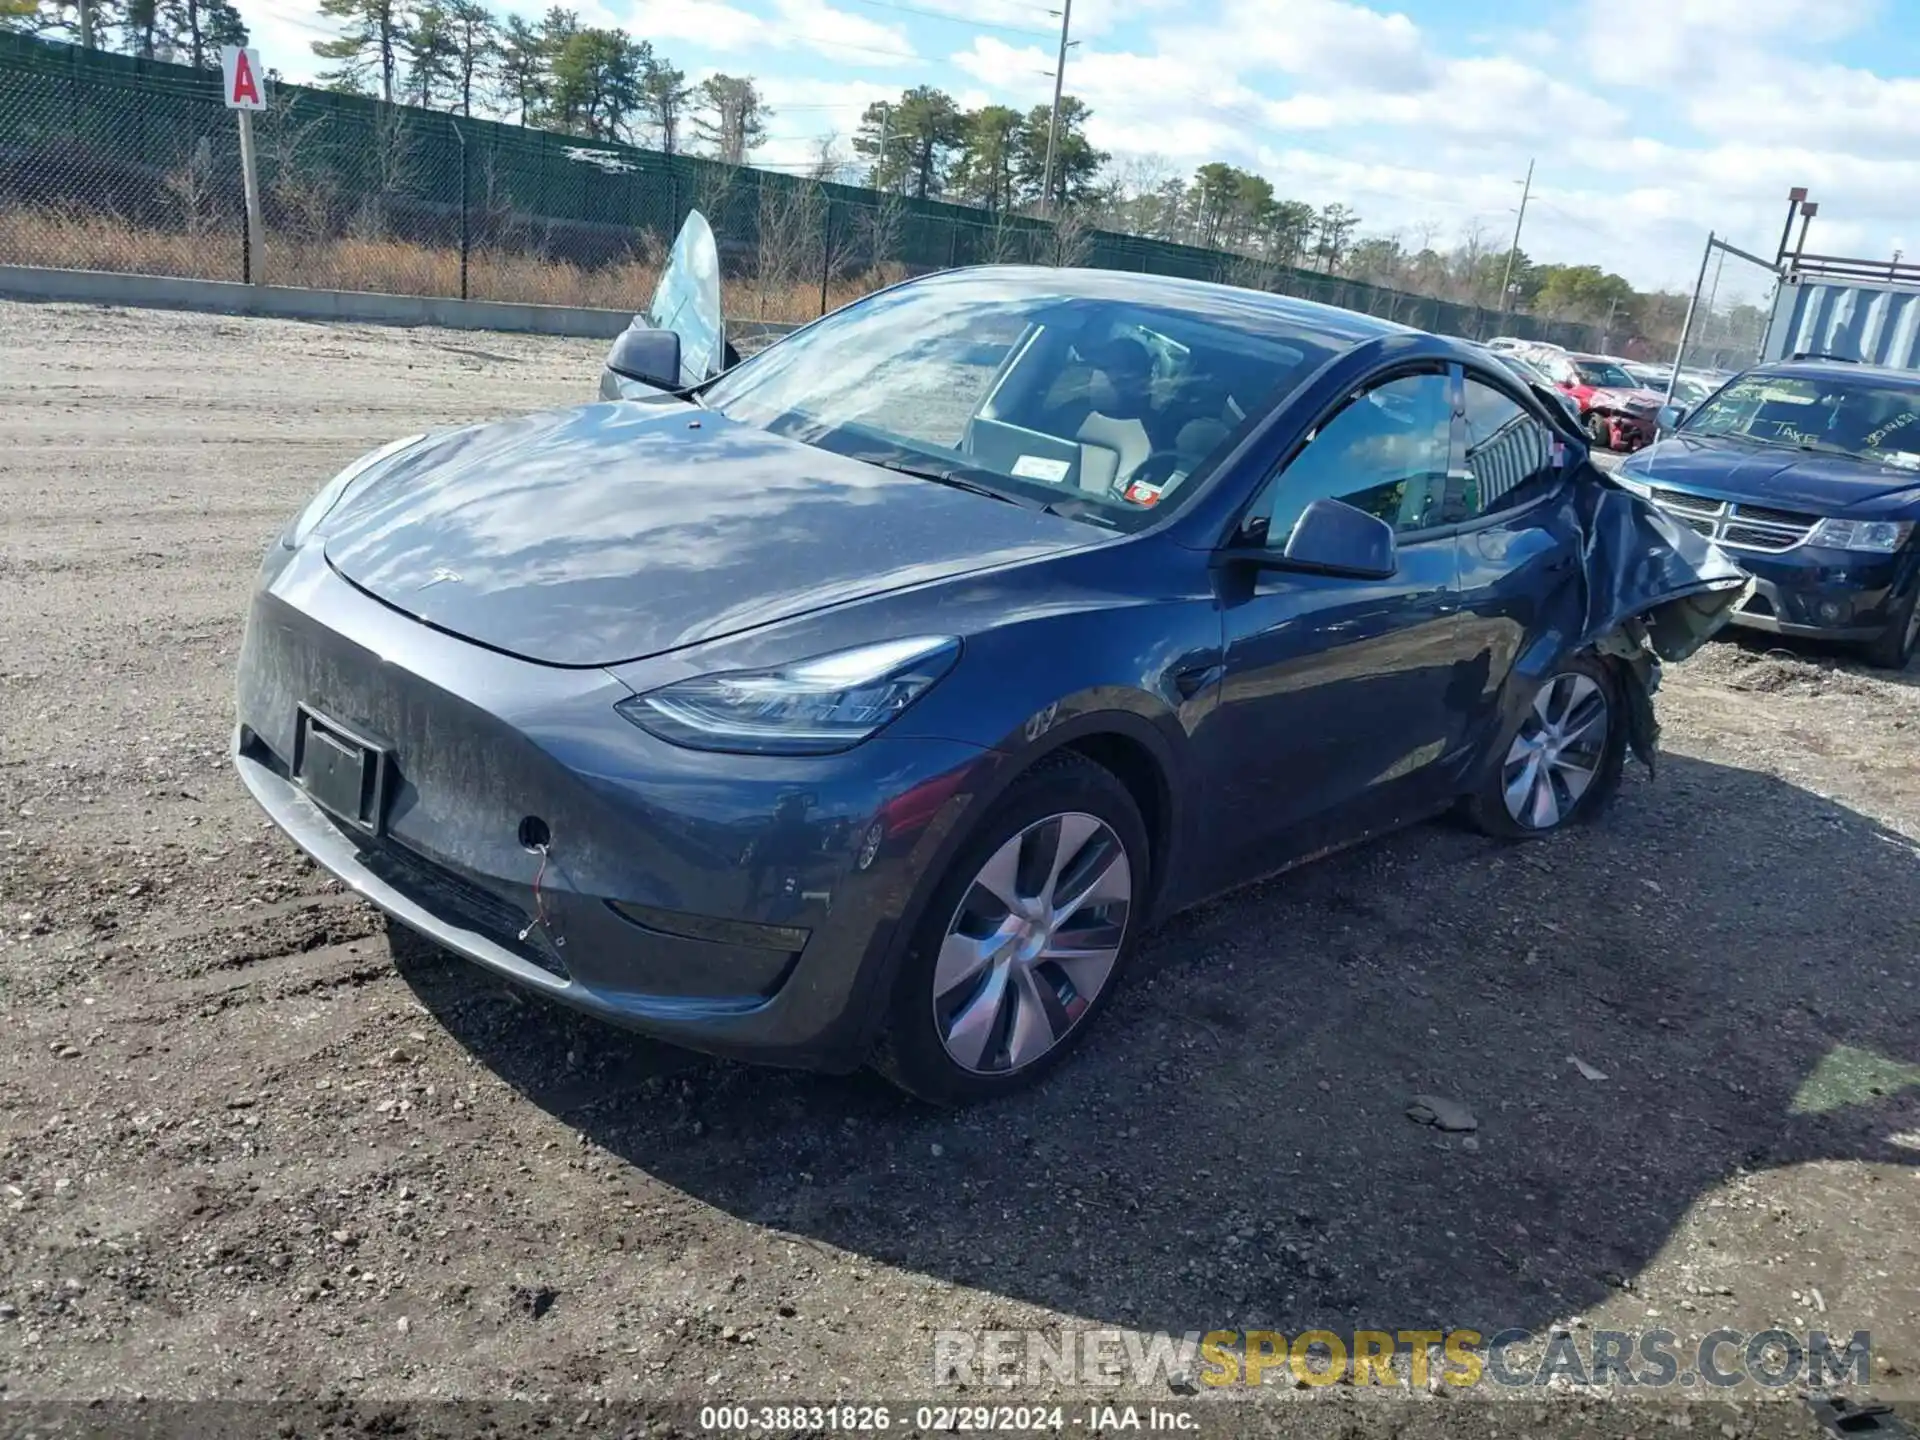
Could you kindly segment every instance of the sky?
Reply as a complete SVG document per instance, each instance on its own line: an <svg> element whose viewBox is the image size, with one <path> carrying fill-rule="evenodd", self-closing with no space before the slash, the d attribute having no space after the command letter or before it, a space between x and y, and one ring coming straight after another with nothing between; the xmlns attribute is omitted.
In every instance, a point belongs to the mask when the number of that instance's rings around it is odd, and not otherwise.
<svg viewBox="0 0 1920 1440"><path fill-rule="evenodd" d="M1136 175L1183 174L1218 159L1265 174L1282 198L1349 205L1362 216L1361 232L1446 248L1473 234L1498 250L1510 243L1528 164L1535 170L1520 246L1536 262L1597 263L1644 288L1691 289L1709 230L1770 259L1779 241L1790 186L1806 185L1820 208L1807 241L1810 252L1881 257L1920 246L1920 0L1170 0L1075 0L1065 89L1091 105L1090 139ZM835 135L844 153L866 105L922 83L946 89L964 108L992 102L1024 109L1051 100L1061 0L577 0L586 23L624 27L695 78L718 71L754 76L773 108L769 141L752 160L792 168ZM306 0L237 0L267 63L296 81L314 73L309 42L327 32ZM1722 275L1723 298L1748 288L1737 260Z"/></svg>

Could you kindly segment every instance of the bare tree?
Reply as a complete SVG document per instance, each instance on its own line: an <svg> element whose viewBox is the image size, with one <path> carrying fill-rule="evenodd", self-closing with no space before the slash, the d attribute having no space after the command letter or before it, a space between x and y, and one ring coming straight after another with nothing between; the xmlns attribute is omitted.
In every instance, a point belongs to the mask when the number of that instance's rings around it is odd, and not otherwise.
<svg viewBox="0 0 1920 1440"><path fill-rule="evenodd" d="M879 272L897 259L905 218L905 202L903 196L891 191L874 192L873 202L858 211L856 225L860 245L868 260L869 267Z"/></svg>
<svg viewBox="0 0 1920 1440"><path fill-rule="evenodd" d="M290 87L275 87L258 133L261 170L273 220L297 244L312 244L334 234L339 200L339 184L320 147L320 133L328 123L325 113L304 116L297 93Z"/></svg>
<svg viewBox="0 0 1920 1440"><path fill-rule="evenodd" d="M770 306L792 308L790 296L806 281L817 280L825 263L823 225L826 198L820 186L809 179L788 183L761 184L756 283L760 319L781 317L768 315Z"/></svg>
<svg viewBox="0 0 1920 1440"><path fill-rule="evenodd" d="M816 139L813 156L808 166L808 177L818 183L843 182L853 162L843 147L837 132L829 131Z"/></svg>
<svg viewBox="0 0 1920 1440"><path fill-rule="evenodd" d="M717 74L704 79L693 93L692 129L716 159L733 166L744 164L748 153L766 139L766 121L771 115L752 78Z"/></svg>
<svg viewBox="0 0 1920 1440"><path fill-rule="evenodd" d="M417 138L406 107L382 102L375 105L370 129L368 155L372 169L371 181L353 221L353 230L363 238L386 238L390 232L394 198L411 187L417 159Z"/></svg>
<svg viewBox="0 0 1920 1440"><path fill-rule="evenodd" d="M218 194L210 139L203 135L194 142L185 160L166 175L162 185L179 207L183 229L191 241L201 242L216 228L218 221Z"/></svg>
<svg viewBox="0 0 1920 1440"><path fill-rule="evenodd" d="M1093 225L1081 206L1068 206L1058 210L1047 232L1042 263L1062 268L1083 266L1091 254L1093 239Z"/></svg>
<svg viewBox="0 0 1920 1440"><path fill-rule="evenodd" d="M699 167L694 204L707 218L717 235L727 233L731 227L734 209L743 192L742 173L738 166L724 164L704 164Z"/></svg>
<svg viewBox="0 0 1920 1440"><path fill-rule="evenodd" d="M984 228L981 239L979 261L984 264L1005 264L1020 263L1028 259L1028 232L1013 214L1003 209L992 212L992 221Z"/></svg>
<svg viewBox="0 0 1920 1440"><path fill-rule="evenodd" d="M1221 267L1220 279L1222 283L1248 289L1270 292L1275 291L1280 268L1276 262L1264 254L1236 255Z"/></svg>

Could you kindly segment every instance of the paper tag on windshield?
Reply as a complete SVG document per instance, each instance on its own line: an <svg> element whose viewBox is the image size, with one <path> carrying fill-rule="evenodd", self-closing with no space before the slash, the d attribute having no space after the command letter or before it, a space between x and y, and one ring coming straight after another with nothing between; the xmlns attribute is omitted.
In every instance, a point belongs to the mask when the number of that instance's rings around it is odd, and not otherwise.
<svg viewBox="0 0 1920 1440"><path fill-rule="evenodd" d="M1071 462L1044 457L1023 455L1018 458L1012 467L1011 474L1018 477L1056 483L1066 480L1071 470Z"/></svg>

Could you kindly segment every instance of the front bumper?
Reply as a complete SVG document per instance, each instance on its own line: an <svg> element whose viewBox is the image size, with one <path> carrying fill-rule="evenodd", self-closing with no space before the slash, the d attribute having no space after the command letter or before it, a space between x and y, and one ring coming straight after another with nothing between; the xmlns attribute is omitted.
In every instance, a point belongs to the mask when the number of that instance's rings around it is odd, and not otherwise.
<svg viewBox="0 0 1920 1440"><path fill-rule="evenodd" d="M1769 633L1846 642L1871 641L1895 623L1903 600L1913 581L1913 567L1906 556L1853 556L1841 551L1802 549L1777 557L1741 550L1728 551L1756 582L1745 603L1730 616L1733 624Z"/></svg>
<svg viewBox="0 0 1920 1440"><path fill-rule="evenodd" d="M621 719L611 707L632 692L604 670L565 670L514 659L430 630L356 590L312 548L271 557L249 616L239 670L235 764L254 799L312 858L398 921L501 976L603 1019L711 1053L835 1070L862 1061L876 1007L921 878L951 831L986 752L958 742L878 738L842 755L798 758L722 756L672 748ZM330 817L289 773L303 704L386 747L392 772L382 834L368 834ZM552 840L544 857L523 844L526 819L537 816Z"/></svg>
<svg viewBox="0 0 1920 1440"><path fill-rule="evenodd" d="M1652 443L1655 436L1655 425L1653 417L1642 418L1616 414L1607 416L1610 447L1616 451L1629 452L1641 449Z"/></svg>

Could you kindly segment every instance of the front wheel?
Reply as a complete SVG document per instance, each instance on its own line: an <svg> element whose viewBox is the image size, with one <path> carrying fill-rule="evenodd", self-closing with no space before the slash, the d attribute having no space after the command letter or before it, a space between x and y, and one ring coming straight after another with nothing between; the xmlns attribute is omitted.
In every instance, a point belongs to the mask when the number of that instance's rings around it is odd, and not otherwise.
<svg viewBox="0 0 1920 1440"><path fill-rule="evenodd" d="M897 982L874 1066L911 1094L940 1103L961 1103L1022 1089L1052 1068L1079 1041L1113 989L1144 913L1150 866L1145 826L1128 791L1109 771L1079 756L1050 757L1013 784L960 850L921 917Z"/></svg>
<svg viewBox="0 0 1920 1440"><path fill-rule="evenodd" d="M1606 417L1597 413L1589 413L1584 422L1587 435L1593 447L1602 451L1611 449L1611 427Z"/></svg>
<svg viewBox="0 0 1920 1440"><path fill-rule="evenodd" d="M1899 606L1885 631L1865 647L1865 659L1877 668L1905 670L1920 643L1920 583L1916 583L1903 605Z"/></svg>
<svg viewBox="0 0 1920 1440"><path fill-rule="evenodd" d="M1505 838L1527 838L1546 834L1597 815L1618 787L1625 756L1627 717L1615 676L1603 662L1587 654L1564 659L1554 674L1543 683L1519 721L1504 737L1499 760L1482 789L1467 800L1467 815L1482 831Z"/></svg>

